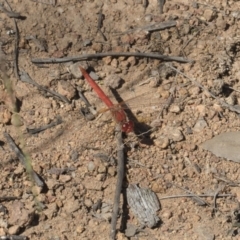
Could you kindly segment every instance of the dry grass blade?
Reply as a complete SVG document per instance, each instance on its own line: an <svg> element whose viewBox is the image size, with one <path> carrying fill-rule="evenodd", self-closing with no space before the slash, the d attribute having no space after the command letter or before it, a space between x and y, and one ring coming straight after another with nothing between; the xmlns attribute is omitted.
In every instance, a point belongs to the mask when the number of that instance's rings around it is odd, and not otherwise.
<svg viewBox="0 0 240 240"><path fill-rule="evenodd" d="M122 187L123 180L124 176L124 147L122 137L121 126L119 123L116 128L116 135L117 149L118 167L117 176L117 180L115 194L114 199L112 216L111 221L111 226L110 239L114 240L116 235L116 227L118 214L120 198Z"/></svg>

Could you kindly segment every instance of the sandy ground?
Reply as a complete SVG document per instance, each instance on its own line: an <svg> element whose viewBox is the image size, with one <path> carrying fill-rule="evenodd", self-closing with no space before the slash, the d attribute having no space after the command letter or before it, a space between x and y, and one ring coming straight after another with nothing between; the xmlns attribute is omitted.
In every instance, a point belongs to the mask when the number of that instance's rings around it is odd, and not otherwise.
<svg viewBox="0 0 240 240"><path fill-rule="evenodd" d="M119 96L124 100L133 98L132 117L146 123L145 130L154 125L158 126L144 138L139 136L142 124L135 124L135 132L124 136L125 146L125 175L117 225L117 239L197 239L201 240L222 239L239 239L238 226L240 193L238 186L240 172L238 163L227 161L201 149L200 144L205 141L222 132L239 130L239 115L224 107L205 90L211 91L218 99L225 100L230 104L238 104L240 71L239 54L240 39L239 35L240 1L218 1L196 2L184 0L166 1L161 15L159 8L158 1L154 0L145 5L146 1L137 0L123 1L116 0L102 1L92 1L60 0L55 6L31 1L9 0L12 10L21 14L22 18L16 20L19 29L18 60L19 71L25 71L37 83L66 97L70 103L64 102L52 96L46 96L34 86L17 79L14 70L15 27L13 18L9 18L4 11L0 13L0 22L1 62L11 80L19 108L20 126L16 128L8 97L4 93L4 87L1 83L0 127L1 131L1 170L0 181L1 197L16 197L14 200L3 198L0 207L0 236L11 235L22 235L32 240L37 239L61 240L66 239L98 240L108 239L117 174L116 157L116 141L114 135L114 123L106 112L92 121L86 121L81 115L79 110L84 104L78 96L77 89L81 90L90 102L95 104L98 109L102 108L99 101L80 75L78 69L79 64L84 65L107 93L106 85L110 82L118 83L120 78ZM153 228L143 227L128 205L123 204L127 186L135 183L144 188L148 188L155 192L162 206L156 215L161 219ZM126 52L153 53L184 58L192 61L191 63L169 62L143 57L108 57L78 62L33 65L32 59L59 58L106 52ZM32 186L32 182L21 163L9 146L3 133L7 131L21 148L24 144L31 158L33 168L45 183L44 187ZM28 133L26 129L33 129L54 122L60 116L63 123L34 135ZM160 30L150 30L144 27L153 24L167 23L174 22L175 26ZM204 202L188 197L164 198L172 196L185 195L189 192L198 195L208 195L201 198ZM104 16L99 23L99 12ZM219 195L214 206L214 197ZM199 82L205 89L194 83ZM4 7L9 9L5 2Z"/></svg>

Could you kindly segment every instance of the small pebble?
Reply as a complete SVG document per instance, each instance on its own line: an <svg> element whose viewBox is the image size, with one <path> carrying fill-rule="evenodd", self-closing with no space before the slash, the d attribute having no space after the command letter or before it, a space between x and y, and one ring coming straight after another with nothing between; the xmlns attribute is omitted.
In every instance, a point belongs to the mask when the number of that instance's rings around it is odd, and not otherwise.
<svg viewBox="0 0 240 240"><path fill-rule="evenodd" d="M173 141L178 142L183 140L184 138L183 134L182 133L179 129L175 128L171 128L173 129L170 129L169 134L170 137Z"/></svg>
<svg viewBox="0 0 240 240"><path fill-rule="evenodd" d="M166 219L170 219L173 215L174 214L170 211L166 211L162 213L161 216Z"/></svg>
<svg viewBox="0 0 240 240"><path fill-rule="evenodd" d="M59 181L64 183L68 182L73 178L69 175L61 175L60 174Z"/></svg>
<svg viewBox="0 0 240 240"><path fill-rule="evenodd" d="M151 22L152 20L152 16L149 14L148 13L145 17L145 21L147 22Z"/></svg>
<svg viewBox="0 0 240 240"><path fill-rule="evenodd" d="M58 81L58 92L62 95L69 99L70 100L74 98L75 97L76 91L74 87L67 81L61 80L62 81Z"/></svg>
<svg viewBox="0 0 240 240"><path fill-rule="evenodd" d="M119 77L119 76L115 74L110 74L112 75L108 75L105 80L104 82L105 86L111 87L111 88L115 89L119 87L122 81L121 77Z"/></svg>
<svg viewBox="0 0 240 240"><path fill-rule="evenodd" d="M71 64L68 68L68 69L73 76L77 79L78 79L82 78L82 74L79 68L79 66L83 67L83 68L87 69L88 66L87 66L86 62L77 62L73 64Z"/></svg>
<svg viewBox="0 0 240 240"><path fill-rule="evenodd" d="M91 199L86 198L84 202L85 206L89 208L92 207L93 203L91 200Z"/></svg>
<svg viewBox="0 0 240 240"><path fill-rule="evenodd" d="M169 139L165 136L162 136L154 140L154 144L158 147L161 147L159 148L164 149L168 147L169 143Z"/></svg>
<svg viewBox="0 0 240 240"><path fill-rule="evenodd" d="M92 79L96 81L97 80L99 80L99 76L94 72L92 70L89 74Z"/></svg>
<svg viewBox="0 0 240 240"><path fill-rule="evenodd" d="M91 40L87 39L83 42L83 45L84 47L89 46L92 44Z"/></svg>
<svg viewBox="0 0 240 240"><path fill-rule="evenodd" d="M203 16L204 17L207 22L208 20L208 22L213 20L216 14L215 11L211 10L213 9L208 8L204 11Z"/></svg>
<svg viewBox="0 0 240 240"><path fill-rule="evenodd" d="M78 225L76 228L76 232L78 233L82 233L85 229L83 225Z"/></svg>
<svg viewBox="0 0 240 240"><path fill-rule="evenodd" d="M201 132L204 128L208 126L206 121L202 118L200 118L200 120L199 118L193 128L193 131L197 132Z"/></svg>
<svg viewBox="0 0 240 240"><path fill-rule="evenodd" d="M169 108L169 112L175 113L179 113L181 109L180 108L178 105L171 105Z"/></svg>
<svg viewBox="0 0 240 240"><path fill-rule="evenodd" d="M95 170L95 166L96 167L94 162L92 161L89 162L87 167L89 172L93 172Z"/></svg>
<svg viewBox="0 0 240 240"><path fill-rule="evenodd" d="M105 173L106 171L106 167L104 165L100 165L98 168L98 173Z"/></svg>

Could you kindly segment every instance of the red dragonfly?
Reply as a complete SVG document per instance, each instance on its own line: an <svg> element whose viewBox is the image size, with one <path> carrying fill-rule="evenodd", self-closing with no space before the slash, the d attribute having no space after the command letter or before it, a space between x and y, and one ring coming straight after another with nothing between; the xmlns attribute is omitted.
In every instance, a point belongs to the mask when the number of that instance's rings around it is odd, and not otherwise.
<svg viewBox="0 0 240 240"><path fill-rule="evenodd" d="M126 114L120 105L114 105L112 101L110 99L102 90L99 86L89 75L86 71L85 69L80 66L81 67L79 67L83 75L89 84L96 93L98 96L106 105L110 110L113 117L115 121L121 125L122 131L128 133L133 131L134 124L133 123L133 122L128 119Z"/></svg>

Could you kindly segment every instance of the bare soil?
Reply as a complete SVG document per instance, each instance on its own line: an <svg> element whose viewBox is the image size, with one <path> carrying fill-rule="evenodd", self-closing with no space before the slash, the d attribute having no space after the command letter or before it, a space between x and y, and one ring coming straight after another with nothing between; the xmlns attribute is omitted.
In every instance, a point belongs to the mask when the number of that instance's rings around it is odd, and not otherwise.
<svg viewBox="0 0 240 240"><path fill-rule="evenodd" d="M116 182L117 166L113 163L116 156L116 144L114 136L114 124L109 117L103 116L88 122L81 116L79 109L84 105L77 93L77 88L81 88L88 99L98 107L99 103L88 85L73 70L73 62L37 65L32 63L31 58L58 58L76 56L89 53L120 52L141 52L183 57L194 61L190 63L166 62L156 59L127 57L107 57L76 63L88 67L106 92L106 79L121 78L122 84L118 91L123 100L140 95L137 99L138 107L132 112L133 116L149 125L159 125L144 139L135 135L140 133L136 126L135 132L125 136L125 177L123 185L123 194L129 184L136 183L155 192L162 206L157 214L161 220L154 228L141 228L139 221L121 197L116 239L199 239L204 240L219 239L240 239L233 212L238 216L240 196L239 183L240 168L238 163L219 158L199 147L201 143L220 133L228 131L239 131L239 115L223 106L206 91L192 81L196 81L214 94L218 99L225 100L230 104L238 104L240 99L239 88L240 67L239 56L240 39L239 34L240 1L217 1L195 2L183 0L166 1L161 15L157 0L150 1L146 6L142 0L121 1L117 0L101 1L59 0L55 6L34 1L8 0L12 10L21 14L24 18L16 20L19 29L18 60L19 70L27 72L38 84L60 93L70 100L69 104L51 96L47 98L33 86L17 79L14 73L14 57L15 35L14 20L8 17L5 12L0 12L0 41L2 45L0 59L4 59L8 75L11 79L19 108L20 126L16 128L13 115L5 97L1 95L0 115L1 165L0 185L1 197L16 197L17 199L7 201L3 199L0 209L0 236L11 235L19 235L26 236L30 239L71 239L93 240L108 239L110 228L110 222ZM9 147L2 132L8 132L19 147L25 146L30 155L33 168L45 183L45 187L32 186L32 182L21 163ZM60 115L64 123L34 135L27 133L26 128L37 128L56 120ZM176 26L162 30L151 31L141 30L141 27L167 21L176 21ZM188 194L187 190L197 195L205 194L204 203L192 198L182 197L161 199L167 197ZM133 234L128 233L133 226L140 228ZM98 24L99 11L103 14L102 24ZM169 65L184 73L186 77L173 70ZM173 100L165 109L162 103ZM105 37L98 31L98 25ZM1 93L5 88L1 84ZM221 194L230 194L220 198ZM98 210L98 202L102 203Z"/></svg>

